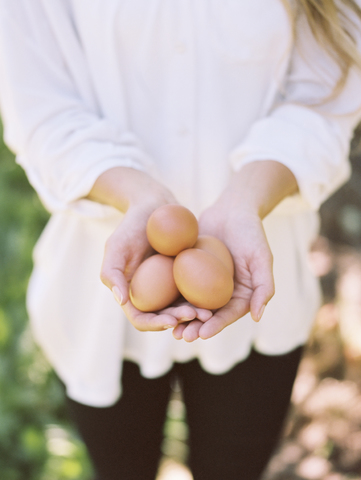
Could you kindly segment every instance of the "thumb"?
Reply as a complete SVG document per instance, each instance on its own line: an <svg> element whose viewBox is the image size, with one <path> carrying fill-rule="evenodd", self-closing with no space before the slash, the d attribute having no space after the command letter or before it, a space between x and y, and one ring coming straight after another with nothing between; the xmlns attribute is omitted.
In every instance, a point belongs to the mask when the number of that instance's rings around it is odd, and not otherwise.
<svg viewBox="0 0 361 480"><path fill-rule="evenodd" d="M250 311L252 318L255 322L259 322L264 312L265 308L267 304L274 294L274 288L273 284L268 286L264 285L259 286L255 289L251 298L250 305Z"/></svg>
<svg viewBox="0 0 361 480"><path fill-rule="evenodd" d="M129 300L129 285L124 273L126 268L126 262L125 258L122 259L118 258L117 265L115 266L110 255L105 254L103 262L100 276L101 280L112 292L117 302L122 306Z"/></svg>
<svg viewBox="0 0 361 480"><path fill-rule="evenodd" d="M253 320L256 322L260 321L266 306L275 293L275 288L272 267L272 256L268 254L268 258L264 259L262 263L256 267L252 275L253 293L250 302L250 312Z"/></svg>
<svg viewBox="0 0 361 480"><path fill-rule="evenodd" d="M129 299L128 289L127 292L127 293L123 295L121 291L125 292L125 290L123 288L119 287L116 285L114 285L111 290L112 290L113 295L118 304L121 306L125 305Z"/></svg>

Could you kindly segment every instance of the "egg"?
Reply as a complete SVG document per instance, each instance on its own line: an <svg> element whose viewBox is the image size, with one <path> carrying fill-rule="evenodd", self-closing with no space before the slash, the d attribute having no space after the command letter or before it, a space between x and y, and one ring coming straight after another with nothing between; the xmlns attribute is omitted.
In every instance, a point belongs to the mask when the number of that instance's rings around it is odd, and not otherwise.
<svg viewBox="0 0 361 480"><path fill-rule="evenodd" d="M137 309L146 312L154 312L162 309L168 306L176 300L180 295L173 277L173 267L174 259L170 257L158 254L155 254L141 263L135 272L130 283L129 295L132 303Z"/></svg>
<svg viewBox="0 0 361 480"><path fill-rule="evenodd" d="M146 231L148 240L150 244L155 250L161 254L171 256L175 256L183 250L192 247L195 243L198 236L198 223L196 218L192 212L183 206L176 204L169 204L157 208L151 215L148 221Z"/></svg>
<svg viewBox="0 0 361 480"><path fill-rule="evenodd" d="M174 260L173 273L175 282L180 292L186 300L196 307L211 309L211 310L220 308L230 301L233 292L234 286L232 275L226 265L214 255L203 250L192 248L183 251L178 254Z"/></svg>
<svg viewBox="0 0 361 480"><path fill-rule="evenodd" d="M226 246L221 240L216 237L208 235L200 235L197 240L193 248L200 249L205 251L214 255L225 264L231 273L232 277L234 276L234 265L232 256L230 252Z"/></svg>

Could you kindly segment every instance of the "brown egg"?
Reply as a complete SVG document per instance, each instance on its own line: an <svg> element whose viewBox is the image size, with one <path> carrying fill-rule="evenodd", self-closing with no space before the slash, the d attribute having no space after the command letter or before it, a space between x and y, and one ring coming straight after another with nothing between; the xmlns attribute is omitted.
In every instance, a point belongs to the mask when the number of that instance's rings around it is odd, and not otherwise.
<svg viewBox="0 0 361 480"><path fill-rule="evenodd" d="M233 278L234 272L234 265L232 256L230 252L224 243L219 239L213 236L207 235L200 235L197 240L193 248L197 248L205 251L214 255L225 264L230 271Z"/></svg>
<svg viewBox="0 0 361 480"><path fill-rule="evenodd" d="M138 268L134 274L130 284L130 288L129 293L132 304L138 309L145 312L152 312L160 310L166 307L175 301L180 295L173 278L173 267L174 259L165 255L156 254L146 259Z"/></svg>
<svg viewBox="0 0 361 480"><path fill-rule="evenodd" d="M184 249L191 248L196 242L198 234L198 223L196 218L190 210L178 204L168 204L160 207L153 212L148 221L147 226L147 236L150 244L156 251L164 255L174 256Z"/></svg>
<svg viewBox="0 0 361 480"><path fill-rule="evenodd" d="M215 256L203 250L191 248L183 251L175 257L173 269L174 279L180 292L188 302L197 307L209 309L217 309L225 305L230 299L232 295L234 286L232 276L228 268Z"/></svg>

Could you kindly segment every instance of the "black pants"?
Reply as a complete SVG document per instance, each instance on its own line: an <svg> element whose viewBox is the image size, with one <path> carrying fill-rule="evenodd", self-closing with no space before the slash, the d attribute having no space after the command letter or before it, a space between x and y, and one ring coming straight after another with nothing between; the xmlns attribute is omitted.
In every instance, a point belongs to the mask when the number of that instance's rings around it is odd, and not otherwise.
<svg viewBox="0 0 361 480"><path fill-rule="evenodd" d="M170 393L170 384L176 374L181 384L187 412L187 421L190 433L190 466L195 480L258 480L277 444L288 407L293 384L303 348L299 348L288 354L280 356L266 356L253 351L248 358L223 375L214 375L204 372L196 360L183 364L175 364L171 372L159 378L145 379L140 375L138 367L130 362L124 362L122 381L124 394L115 405L107 408L96 408L83 405L68 399L70 410L89 451L97 473L97 480L155 480L159 460L163 426Z"/></svg>

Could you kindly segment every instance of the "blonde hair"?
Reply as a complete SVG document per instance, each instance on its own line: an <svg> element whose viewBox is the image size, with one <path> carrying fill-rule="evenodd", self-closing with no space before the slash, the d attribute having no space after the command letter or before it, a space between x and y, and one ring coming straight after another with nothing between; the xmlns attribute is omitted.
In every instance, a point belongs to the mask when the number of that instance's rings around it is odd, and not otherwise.
<svg viewBox="0 0 361 480"><path fill-rule="evenodd" d="M361 9L354 0L296 0L296 11L293 12L294 18L301 13L305 14L311 30L316 40L337 63L340 69L340 76L334 90L336 95L346 82L350 68L355 65L361 69L361 54L357 47L355 38L352 33L356 28L360 29L360 23L357 27L356 22L361 21ZM354 20L350 18L353 13Z"/></svg>

